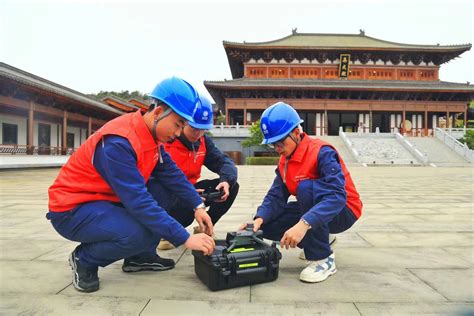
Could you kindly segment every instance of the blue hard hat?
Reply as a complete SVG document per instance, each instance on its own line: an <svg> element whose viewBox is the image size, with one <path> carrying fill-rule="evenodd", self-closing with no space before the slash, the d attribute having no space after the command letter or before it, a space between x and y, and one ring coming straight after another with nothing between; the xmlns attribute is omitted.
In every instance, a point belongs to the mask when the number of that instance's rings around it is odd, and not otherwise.
<svg viewBox="0 0 474 316"><path fill-rule="evenodd" d="M213 110L211 102L206 97L199 93L200 104L198 106L194 115L194 122L189 122L190 126L197 129L207 130L212 129L213 125Z"/></svg>
<svg viewBox="0 0 474 316"><path fill-rule="evenodd" d="M302 123L303 121L293 107L283 102L279 102L272 105L265 110L261 116L260 125L261 130L264 137L262 144L270 144L278 141L282 139L295 129L298 125Z"/></svg>
<svg viewBox="0 0 474 316"><path fill-rule="evenodd" d="M194 121L193 117L199 102L199 98L195 89L186 81L180 78L172 76L174 77L165 79L158 83L149 96L158 100L166 104L177 114L186 120L192 122Z"/></svg>

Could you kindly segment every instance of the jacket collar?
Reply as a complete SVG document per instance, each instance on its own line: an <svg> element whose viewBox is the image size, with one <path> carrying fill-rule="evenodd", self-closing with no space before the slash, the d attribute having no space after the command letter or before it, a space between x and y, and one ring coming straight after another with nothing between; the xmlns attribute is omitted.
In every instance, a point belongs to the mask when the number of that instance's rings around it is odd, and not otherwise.
<svg viewBox="0 0 474 316"><path fill-rule="evenodd" d="M310 138L308 137L306 133L301 133L302 138L296 149L293 153L289 159L294 161L296 162L300 162L302 161L307 150L310 142Z"/></svg>
<svg viewBox="0 0 474 316"><path fill-rule="evenodd" d="M132 119L133 125L138 135L139 135L142 146L145 150L155 148L161 144L158 140L156 143L154 139L143 118L142 114L140 110L139 110L134 113L133 114Z"/></svg>

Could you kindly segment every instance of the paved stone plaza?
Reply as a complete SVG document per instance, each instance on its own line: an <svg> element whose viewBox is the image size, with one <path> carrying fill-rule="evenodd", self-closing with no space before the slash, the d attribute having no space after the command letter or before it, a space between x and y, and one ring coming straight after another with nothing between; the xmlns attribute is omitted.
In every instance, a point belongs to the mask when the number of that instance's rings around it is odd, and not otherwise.
<svg viewBox="0 0 474 316"><path fill-rule="evenodd" d="M353 165L349 167L365 204L363 217L350 231L339 235L335 250L338 273L320 284L303 284L297 278L305 263L298 259L299 250L282 250L283 256L280 266L280 276L275 282L212 293L194 275L192 254L181 247L161 254L175 259L178 263L174 270L157 273L126 274L121 271L121 261L99 271L101 290L91 294L78 293L71 285L71 272L67 262L68 254L75 248L75 243L62 239L44 217L47 207L47 189L56 176L58 169L15 170L0 172L0 314L69 315L197 315L404 315L408 314L467 315L474 312L473 245L474 215L474 168L386 167L365 168ZM227 231L234 230L243 222L250 220L272 180L274 167L264 166L240 166L239 171L241 190L234 206L216 227L217 236L222 239Z"/></svg>

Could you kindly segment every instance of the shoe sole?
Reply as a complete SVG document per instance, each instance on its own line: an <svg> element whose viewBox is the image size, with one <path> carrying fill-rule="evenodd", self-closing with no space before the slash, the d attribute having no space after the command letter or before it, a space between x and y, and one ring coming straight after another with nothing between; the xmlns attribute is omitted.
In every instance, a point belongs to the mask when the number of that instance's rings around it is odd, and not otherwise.
<svg viewBox="0 0 474 316"><path fill-rule="evenodd" d="M122 271L127 273L145 271L151 271L156 272L170 270L174 268L174 266L167 267L161 266L162 267L154 266L129 266L125 267L122 267Z"/></svg>
<svg viewBox="0 0 474 316"><path fill-rule="evenodd" d="M99 290L99 286L92 288L88 289L84 289L79 286L77 282L77 272L76 274L77 267L73 258L73 253L71 253L69 257L69 264L73 273L72 278L72 282L75 289L81 292L89 293L92 292Z"/></svg>
<svg viewBox="0 0 474 316"><path fill-rule="evenodd" d="M318 283L324 281L330 276L336 273L337 271L337 269L334 269L325 274L323 278L316 279L306 278L300 276L300 281L307 283Z"/></svg>

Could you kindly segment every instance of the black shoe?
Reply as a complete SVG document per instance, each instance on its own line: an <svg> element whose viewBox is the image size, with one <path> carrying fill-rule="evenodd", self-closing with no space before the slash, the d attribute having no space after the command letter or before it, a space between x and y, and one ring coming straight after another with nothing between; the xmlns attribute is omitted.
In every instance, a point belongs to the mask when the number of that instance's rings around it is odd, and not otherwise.
<svg viewBox="0 0 474 316"><path fill-rule="evenodd" d="M72 276L73 284L76 290L83 292L93 292L98 290L99 288L98 267L94 268L87 268L81 265L80 261L76 254L76 252L79 246L70 254L69 263L73 272Z"/></svg>
<svg viewBox="0 0 474 316"><path fill-rule="evenodd" d="M161 271L173 269L175 266L174 260L170 259L162 258L156 254L155 256L145 257L140 257L136 256L136 257L125 258L121 269L125 272L152 271Z"/></svg>

